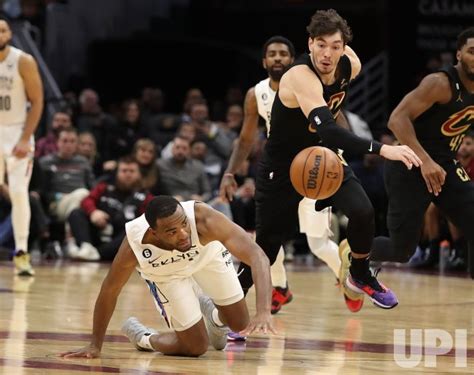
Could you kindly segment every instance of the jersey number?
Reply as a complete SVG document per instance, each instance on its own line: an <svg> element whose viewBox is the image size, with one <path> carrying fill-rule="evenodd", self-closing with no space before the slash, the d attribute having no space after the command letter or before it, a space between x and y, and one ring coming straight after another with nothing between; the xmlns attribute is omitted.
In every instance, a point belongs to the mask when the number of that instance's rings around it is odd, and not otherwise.
<svg viewBox="0 0 474 375"><path fill-rule="evenodd" d="M451 151L457 151L461 144L465 135L466 134L461 134L452 138L450 142Z"/></svg>
<svg viewBox="0 0 474 375"><path fill-rule="evenodd" d="M466 182L470 180L470 178L466 171L461 167L456 169L456 173L457 173L461 180L461 181Z"/></svg>
<svg viewBox="0 0 474 375"><path fill-rule="evenodd" d="M9 95L5 96L0 96L0 111L7 111L11 109L11 99Z"/></svg>

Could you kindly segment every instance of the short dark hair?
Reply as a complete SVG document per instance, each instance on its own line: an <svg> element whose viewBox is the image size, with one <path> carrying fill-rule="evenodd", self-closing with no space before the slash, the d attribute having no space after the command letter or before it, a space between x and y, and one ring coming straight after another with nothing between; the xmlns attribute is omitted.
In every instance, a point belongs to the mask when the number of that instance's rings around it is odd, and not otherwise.
<svg viewBox="0 0 474 375"><path fill-rule="evenodd" d="M290 54L293 58L295 55L295 48L292 42L288 39L282 36L278 35L269 38L264 44L262 50L262 57L265 58L269 45L273 44L274 43L279 43L287 45Z"/></svg>
<svg viewBox="0 0 474 375"><path fill-rule="evenodd" d="M474 139L474 129L469 129L465 135L465 137L469 137Z"/></svg>
<svg viewBox="0 0 474 375"><path fill-rule="evenodd" d="M0 12L0 21L2 21L6 22L9 28L11 29L11 21L10 17L3 12Z"/></svg>
<svg viewBox="0 0 474 375"><path fill-rule="evenodd" d="M156 229L156 223L157 219L164 218L168 217L172 215L176 212L178 205L181 206L178 200L171 196L164 195L160 195L153 198L148 204L145 210L145 217L148 223L151 228Z"/></svg>
<svg viewBox="0 0 474 375"><path fill-rule="evenodd" d="M117 163L120 164L120 163L127 164L137 164L139 167L139 162L131 155L127 155L119 158Z"/></svg>
<svg viewBox="0 0 474 375"><path fill-rule="evenodd" d="M470 27L470 28L464 30L458 35L457 42L457 50L461 50L464 45L466 44L468 39L473 38L474 38L474 27Z"/></svg>
<svg viewBox="0 0 474 375"><path fill-rule="evenodd" d="M334 9L330 9L326 10L319 10L315 12L311 19L310 23L306 28L311 38L313 38L325 35L331 35L339 31L341 32L344 44L351 42L352 38L352 30L348 25L346 20L339 15Z"/></svg>

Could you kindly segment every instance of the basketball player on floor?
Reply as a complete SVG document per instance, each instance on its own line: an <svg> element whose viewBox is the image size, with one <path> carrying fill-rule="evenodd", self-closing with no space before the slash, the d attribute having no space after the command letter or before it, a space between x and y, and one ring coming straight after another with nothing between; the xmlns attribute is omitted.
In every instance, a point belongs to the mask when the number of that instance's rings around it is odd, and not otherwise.
<svg viewBox="0 0 474 375"><path fill-rule="evenodd" d="M374 243L370 259L386 261L407 262L413 254L419 241L424 214L431 201L441 209L451 222L460 228L467 240L470 258L470 275L474 279L474 185L467 173L456 159L456 153L472 123L474 116L474 28L470 27L460 34L457 40L457 65L443 68L439 72L427 75L415 89L406 95L392 113L388 125L402 145L408 145L419 155L423 163L420 169L407 171L400 163L387 162L385 168L385 182L389 199L387 221L390 237L378 237Z"/></svg>
<svg viewBox="0 0 474 375"><path fill-rule="evenodd" d="M295 230L298 218L298 207L301 197L293 188L289 175L290 164L298 152L310 146L319 145L334 149L342 149L354 154L376 153L386 158L403 161L408 168L421 165L421 161L408 146L391 146L360 138L336 124L334 119L344 102L348 83L360 72L360 63L354 52L346 44L352 39L351 31L346 22L334 10L316 11L307 29L309 36L308 45L310 53L302 56L282 76L272 109L271 118L271 131L260 162L256 188L256 239L273 264L280 247ZM371 203L363 189L349 167L345 164L343 185L332 197L316 202L316 209L321 210L329 206L337 206L348 218L347 236L351 249L344 245L340 247L341 265L340 280L344 293L352 299L357 299L359 292L368 294L372 301L382 308L393 308L398 302L394 293L379 282L369 269L369 253L374 233L374 215ZM244 264L240 264L239 276L244 292L252 286L251 270ZM347 287L350 281L358 293Z"/></svg>
<svg viewBox="0 0 474 375"><path fill-rule="evenodd" d="M157 196L149 203L144 214L126 224L126 236L103 283L95 305L91 343L82 349L61 353L62 357L99 357L107 327L116 305L118 294L136 268L148 285L157 307L172 332L158 333L144 326L135 318L128 318L123 327L123 331L138 350L157 351L168 355L199 356L207 351L209 341L217 351L225 348L229 327L244 334L275 332L272 325L270 312L271 290L270 269L268 259L262 250L248 235L245 231L222 214L201 202L190 201L179 203L175 198L168 196ZM231 254L251 266L256 286L256 315L250 319L242 289L232 262ZM202 318L203 313L206 319L208 331ZM198 288L206 294L198 296Z"/></svg>
<svg viewBox="0 0 474 375"><path fill-rule="evenodd" d="M237 189L237 184L234 177L235 172L247 158L258 136L258 126L259 116L265 120L267 136L270 132L270 120L271 110L281 77L286 69L294 60L295 50L293 44L288 39L281 36L273 36L264 43L263 50L263 67L267 70L268 77L249 89L246 95L244 106L244 123L237 144L231 155L228 166L221 182L220 193L222 198L231 200ZM300 229L303 233L308 227L311 232L306 235L311 252L327 263L337 277L340 266L340 260L338 254L338 246L329 239L330 231L329 227L330 217L329 208L323 212L314 211L315 200L304 198L299 207L299 212L305 212L310 211L307 216L315 218L309 223L311 227L304 222ZM291 301L292 294L288 287L286 272L284 265L284 249L280 247L277 257L271 268L272 283L274 287L272 293L272 314L277 313L283 305ZM356 309L360 309L359 304L364 300L358 299L350 305L357 304ZM342 113L337 118L341 118ZM300 222L305 221L300 218Z"/></svg>
<svg viewBox="0 0 474 375"><path fill-rule="evenodd" d="M12 220L15 244L14 262L17 274L21 276L34 276L34 271L31 266L28 251L28 239L31 214L29 200L28 187L31 175L34 151L34 141L33 136L41 117L43 106L43 92L41 78L34 58L18 49L9 45L12 35L9 23L4 19L0 19L0 185L5 182L5 170L8 177L8 183L12 209ZM29 101L30 109L26 110Z"/></svg>

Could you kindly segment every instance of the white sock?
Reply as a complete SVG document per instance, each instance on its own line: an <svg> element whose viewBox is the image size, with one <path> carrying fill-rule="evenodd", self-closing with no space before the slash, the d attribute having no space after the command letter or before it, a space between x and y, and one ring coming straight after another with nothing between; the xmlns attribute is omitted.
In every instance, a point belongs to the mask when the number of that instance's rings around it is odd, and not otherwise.
<svg viewBox="0 0 474 375"><path fill-rule="evenodd" d="M151 334L144 334L137 344L139 346L145 349L155 350L151 344L150 341L150 339L153 334L149 333Z"/></svg>
<svg viewBox="0 0 474 375"><path fill-rule="evenodd" d="M338 277L340 265L341 263L338 252L338 245L327 237L318 238L312 237L307 236L308 244L312 253L327 264L331 270L332 270L336 277Z"/></svg>
<svg viewBox="0 0 474 375"><path fill-rule="evenodd" d="M213 321L217 326L222 327L226 325L220 320L217 308L214 308L211 315Z"/></svg>
<svg viewBox="0 0 474 375"><path fill-rule="evenodd" d="M271 267L271 273L272 283L273 287L277 287L286 288L287 286L287 278L286 271L284 265L284 259L285 255L283 247L280 247L277 257L274 263Z"/></svg>

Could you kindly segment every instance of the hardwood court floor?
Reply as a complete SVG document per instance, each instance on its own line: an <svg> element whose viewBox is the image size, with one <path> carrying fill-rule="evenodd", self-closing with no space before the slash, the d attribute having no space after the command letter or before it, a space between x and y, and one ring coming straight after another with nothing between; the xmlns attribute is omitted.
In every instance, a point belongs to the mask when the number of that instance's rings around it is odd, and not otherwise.
<svg viewBox="0 0 474 375"><path fill-rule="evenodd" d="M164 356L160 354L137 352L120 332L121 323L129 316L136 316L146 324L160 329L164 327L154 307L147 288L137 275L133 276L123 291L110 325L101 358L90 360L73 359L65 360L57 356L58 352L87 345L90 331L94 302L108 265L61 262L37 265L35 279L27 280L14 277L11 263L0 262L0 374L97 374L114 373L137 374L195 374L199 373L226 374L345 374L423 374L474 373L474 282L466 277L452 277L411 273L405 270L394 269L383 271L380 278L397 292L400 302L399 307L388 311L377 308L367 301L361 312L353 314L346 309L331 272L325 267L290 267L289 278L294 294L294 301L284 307L274 319L279 335L253 337L244 344L228 344L225 351L219 352L211 349L199 359ZM413 368L401 368L394 360L394 330L398 329L442 329L454 336L454 329L467 329L467 367L455 368L455 351L438 357L436 368L424 367L424 362ZM254 295L251 291L249 301L253 310Z"/></svg>

